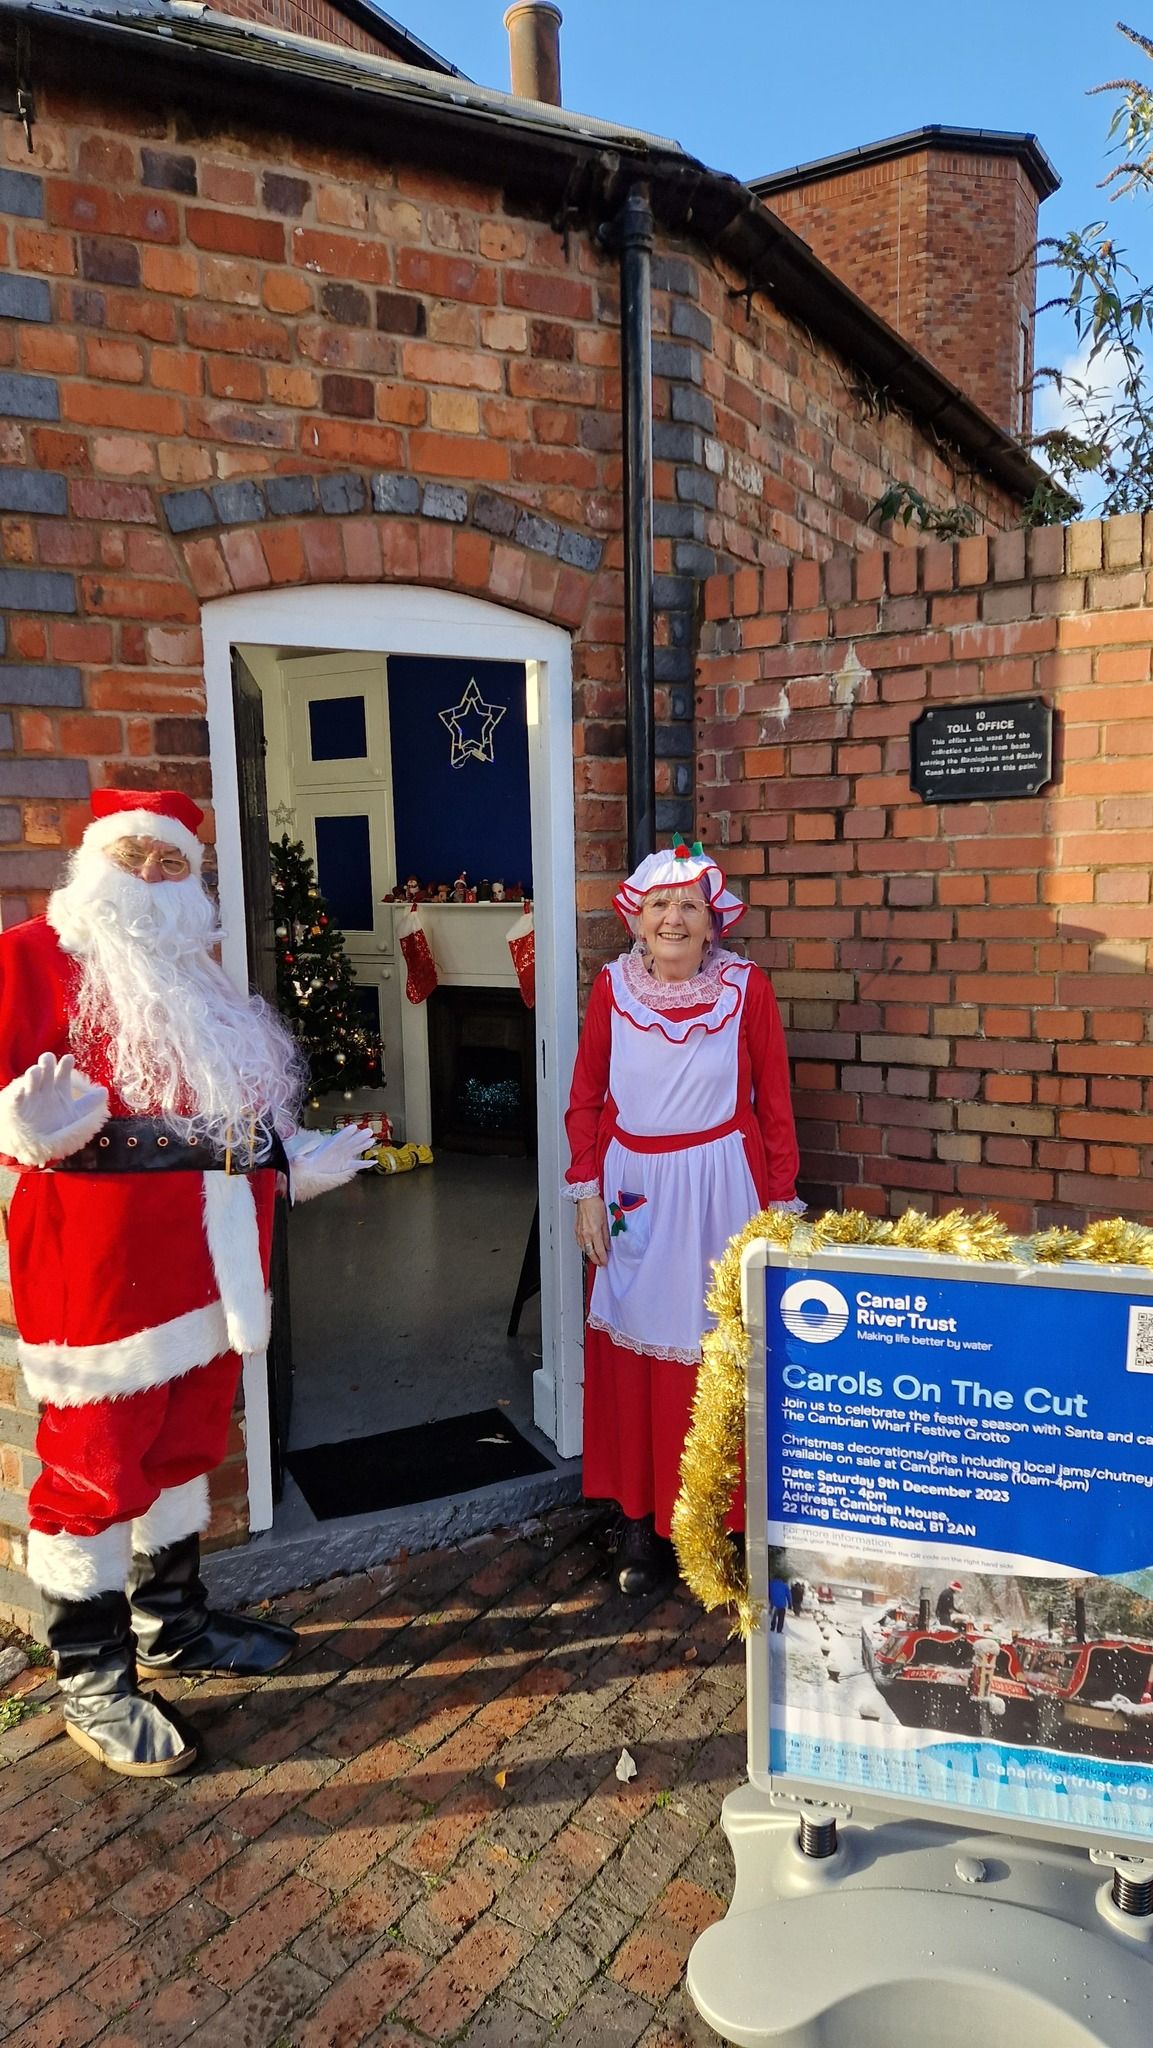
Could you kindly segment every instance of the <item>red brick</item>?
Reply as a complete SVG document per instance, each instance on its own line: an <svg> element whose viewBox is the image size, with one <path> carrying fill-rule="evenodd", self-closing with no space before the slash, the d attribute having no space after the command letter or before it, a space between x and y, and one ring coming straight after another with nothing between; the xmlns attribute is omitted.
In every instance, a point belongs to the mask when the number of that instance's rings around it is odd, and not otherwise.
<svg viewBox="0 0 1153 2048"><path fill-rule="evenodd" d="M285 231L280 224L267 218L250 218L243 215L189 206L185 213L186 232L190 241L198 248L254 258L267 262L278 263L285 259Z"/></svg>

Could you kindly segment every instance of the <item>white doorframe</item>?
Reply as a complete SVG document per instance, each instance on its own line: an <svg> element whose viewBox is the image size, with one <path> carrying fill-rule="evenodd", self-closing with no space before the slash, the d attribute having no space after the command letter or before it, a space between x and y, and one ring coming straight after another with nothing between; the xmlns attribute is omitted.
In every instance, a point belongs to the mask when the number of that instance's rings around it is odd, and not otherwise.
<svg viewBox="0 0 1153 2048"><path fill-rule="evenodd" d="M565 631L483 600L420 586L339 585L254 593L211 601L203 606L204 664L226 969L240 987L248 984L236 752L232 701L231 648L247 644L524 663L526 676L537 964L536 1038L541 1232L542 1365L534 1374L534 1421L566 1458L580 1454L583 1367L583 1311L580 1263L561 1186L564 1163L562 1118L577 1042L577 966L570 638ZM267 1379L263 1357L245 1359L244 1381L251 1530L267 1529L273 1521Z"/></svg>

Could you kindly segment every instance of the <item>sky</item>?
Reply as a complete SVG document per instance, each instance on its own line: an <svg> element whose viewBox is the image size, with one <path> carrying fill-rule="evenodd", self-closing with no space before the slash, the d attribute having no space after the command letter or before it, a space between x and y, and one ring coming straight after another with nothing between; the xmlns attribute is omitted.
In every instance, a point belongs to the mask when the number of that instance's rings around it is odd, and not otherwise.
<svg viewBox="0 0 1153 2048"><path fill-rule="evenodd" d="M1089 87L1123 75L1153 79L1153 63L1117 33L1117 0L858 0L810 0L785 6L773 0L561 0L562 93L566 106L670 137L711 166L747 179L933 123L1034 133L1064 182L1040 210L1040 233L1055 236L1109 215L1116 239L1142 277L1153 275L1153 199L1139 197L1111 204L1098 185L1113 163L1107 132L1113 99L1089 96ZM505 0L383 0L388 11L477 82L508 89L508 45L502 22ZM1039 322L1035 361L1066 366L1077 352L1067 317L1047 313ZM1125 0L1125 14L1140 31L1153 36L1153 0ZM1054 287L1042 271L1038 297L1044 301Z"/></svg>

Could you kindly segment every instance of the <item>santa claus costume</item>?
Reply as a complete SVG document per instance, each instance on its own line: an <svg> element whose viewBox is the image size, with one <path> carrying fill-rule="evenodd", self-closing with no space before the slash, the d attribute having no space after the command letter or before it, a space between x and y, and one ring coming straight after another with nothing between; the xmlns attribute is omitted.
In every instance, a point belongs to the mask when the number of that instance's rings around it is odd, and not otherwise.
<svg viewBox="0 0 1153 2048"><path fill-rule="evenodd" d="M709 915L699 928L700 966L686 978L661 978L641 942L602 971L594 985L579 1046L566 1122L571 1156L566 1191L583 1205L599 1196L606 1206L607 1257L592 1274L585 1341L584 1491L618 1503L626 1519L621 1586L626 1592L648 1591L655 1578L656 1538L667 1538L696 1380L712 1264L758 1209L777 1203L800 1209L795 1193L797 1158L784 1036L770 983L762 971L719 945L746 907L726 889L724 875L701 848L682 845L646 858L617 894L614 907L636 935L647 898L663 906L689 891Z"/></svg>
<svg viewBox="0 0 1153 2048"><path fill-rule="evenodd" d="M359 1166L365 1135L350 1130L329 1141L294 1130L303 1069L294 1042L266 1005L235 990L215 959L216 911L200 881L202 812L181 793L98 791L92 821L46 914L0 935L0 1153L20 1169L9 1217L11 1280L24 1379L42 1409L36 1447L43 1466L29 1497L28 1574L42 1594L70 1735L113 1769L128 1775L173 1774L195 1761L196 1739L171 1706L138 1690L137 1671L266 1673L288 1660L296 1637L279 1625L210 1612L199 1570L199 1535L209 1521L207 1474L222 1458L243 1355L264 1350L269 1332L268 1266L278 1171L291 1176L296 1199L342 1184Z"/></svg>

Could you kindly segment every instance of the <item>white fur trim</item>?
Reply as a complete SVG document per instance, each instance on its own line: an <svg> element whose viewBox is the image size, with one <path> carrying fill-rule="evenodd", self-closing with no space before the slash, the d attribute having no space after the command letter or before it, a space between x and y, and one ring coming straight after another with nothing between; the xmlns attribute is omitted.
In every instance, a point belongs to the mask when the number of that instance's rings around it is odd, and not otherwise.
<svg viewBox="0 0 1153 2048"><path fill-rule="evenodd" d="M263 1279L255 1203L248 1177L215 1171L204 1175L204 1210L207 1241L217 1281L228 1334L228 1348L241 1353L257 1353L265 1349L269 1340L271 1304Z"/></svg>
<svg viewBox="0 0 1153 2048"><path fill-rule="evenodd" d="M124 1590L130 1567L130 1531L128 1523L115 1523L94 1536L50 1535L31 1529L27 1539L27 1574L35 1586L49 1597L64 1601L83 1602L105 1592Z"/></svg>
<svg viewBox="0 0 1153 2048"><path fill-rule="evenodd" d="M22 1113L23 1094L20 1075L0 1091L0 1153L26 1167L42 1167L54 1160L68 1157L88 1143L106 1123L109 1114L107 1094L102 1090L100 1099L80 1118L61 1129L45 1134L29 1126ZM82 1076L74 1075L74 1080L90 1087Z"/></svg>
<svg viewBox="0 0 1153 2048"><path fill-rule="evenodd" d="M232 1349L224 1309L218 1301L131 1336L95 1345L17 1342L17 1355L30 1393L35 1400L63 1406L75 1406L137 1392L164 1384Z"/></svg>
<svg viewBox="0 0 1153 2048"><path fill-rule="evenodd" d="M163 1490L145 1514L133 1521L131 1539L133 1554L152 1555L193 1533L199 1534L208 1528L211 1513L207 1476L201 1475L179 1486Z"/></svg>
<svg viewBox="0 0 1153 2048"><path fill-rule="evenodd" d="M92 821L81 836L84 848L104 848L123 838L146 838L177 847L189 860L194 873L200 874L204 850L202 843L183 823L173 817L142 809L138 811L122 811Z"/></svg>

